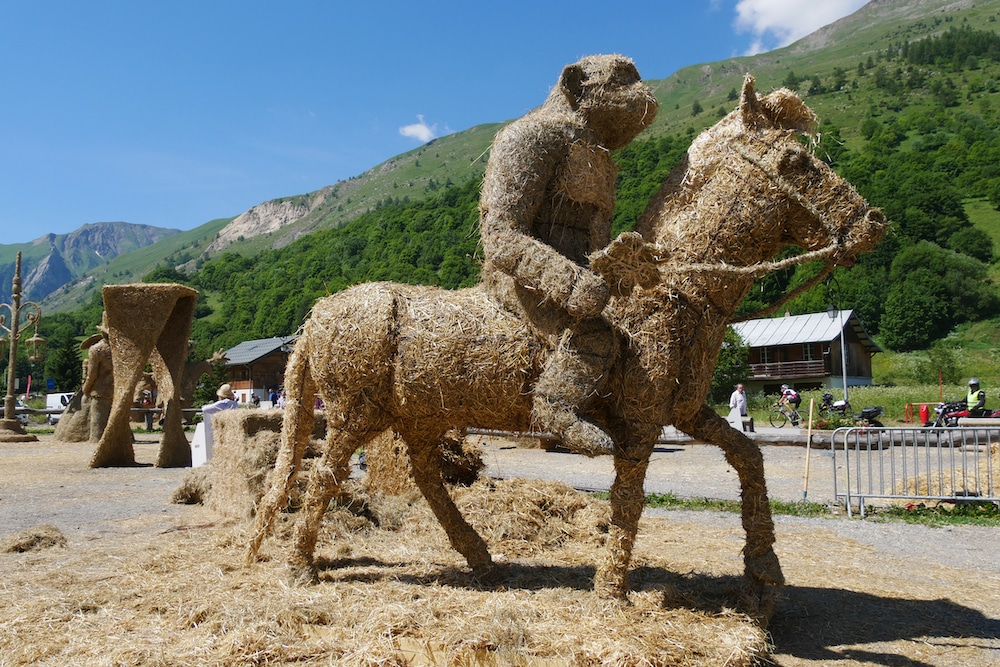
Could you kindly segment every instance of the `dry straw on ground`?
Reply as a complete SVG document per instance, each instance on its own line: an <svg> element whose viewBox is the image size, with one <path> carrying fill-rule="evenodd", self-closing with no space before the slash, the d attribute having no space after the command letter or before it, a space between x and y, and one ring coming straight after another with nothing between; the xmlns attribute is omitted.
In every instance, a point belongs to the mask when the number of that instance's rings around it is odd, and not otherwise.
<svg viewBox="0 0 1000 667"><path fill-rule="evenodd" d="M87 541L39 553L6 556L5 569L5 606L0 612L0 652L6 665L119 665L162 664L177 667L216 665L685 665L689 666L750 665L768 653L766 634L748 618L715 601L697 600L652 552L642 553L643 579L627 603L598 599L590 588L590 552L605 536L608 506L554 482L480 482L456 493L459 504L504 557L504 576L492 587L479 586L456 555L444 548L446 540L423 501L411 493L409 500L366 498L363 486L352 491L354 512L341 506L330 511L318 549L323 569L317 586L288 588L279 552L285 545L270 546L267 559L247 569L237 567L244 537L239 523L220 522L211 510L193 508L179 529L118 539L110 553L92 552Z"/></svg>
<svg viewBox="0 0 1000 667"><path fill-rule="evenodd" d="M57 546L66 546L67 542L65 536L57 527L50 524L41 524L0 540L0 553L17 553L31 551L37 551Z"/></svg>

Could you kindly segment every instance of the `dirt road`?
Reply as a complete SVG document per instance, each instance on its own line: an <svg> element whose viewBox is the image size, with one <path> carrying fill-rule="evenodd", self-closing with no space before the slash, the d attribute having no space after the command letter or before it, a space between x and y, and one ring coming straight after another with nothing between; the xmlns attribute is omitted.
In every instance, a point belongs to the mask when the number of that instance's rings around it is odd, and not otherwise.
<svg viewBox="0 0 1000 667"><path fill-rule="evenodd" d="M1000 531L990 528L932 528L854 519L777 517L777 549L788 583L772 626L776 663L784 667L925 665L982 667L1000 664L1000 575L997 571ZM45 436L36 444L0 444L0 538L39 523L54 523L67 537L70 545L98 552L104 543L110 551L124 536L164 534L179 529L200 531L206 510L170 504L168 499L187 471L140 467L92 470L86 467L92 446L58 443ZM691 579L733 576L743 570L739 551L744 537L738 516L723 513L649 510L636 551L638 564L649 552L668 556L673 570ZM680 496L737 498L736 477L715 448L697 445L659 447L651 464L646 491L673 492ZM560 480L585 488L605 488L610 481L611 461L514 447L508 443L490 441L485 450L489 475ZM799 447L764 447L768 485L773 496L793 500L802 498L805 451ZM831 463L822 453L813 452L808 498L822 503L833 498L822 471ZM135 448L138 461L151 463L156 456L157 440L141 437ZM0 578L30 562L16 554L0 554Z"/></svg>

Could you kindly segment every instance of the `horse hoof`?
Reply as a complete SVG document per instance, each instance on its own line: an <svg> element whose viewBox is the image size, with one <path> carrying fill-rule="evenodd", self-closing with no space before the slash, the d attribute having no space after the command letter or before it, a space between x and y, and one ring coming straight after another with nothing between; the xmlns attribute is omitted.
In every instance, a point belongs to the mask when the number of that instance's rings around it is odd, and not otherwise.
<svg viewBox="0 0 1000 667"><path fill-rule="evenodd" d="M291 563L289 567L287 579L290 586L309 586L319 583L318 573L317 569L311 564L305 564Z"/></svg>
<svg viewBox="0 0 1000 667"><path fill-rule="evenodd" d="M595 592L598 597L602 599L621 601L627 600L630 589L627 585L605 583L607 584L595 584Z"/></svg>
<svg viewBox="0 0 1000 667"><path fill-rule="evenodd" d="M748 583L741 597L740 604L741 610L749 616L762 628L766 629L776 610L782 586L769 584Z"/></svg>
<svg viewBox="0 0 1000 667"><path fill-rule="evenodd" d="M501 568L491 561L485 564L473 566L473 576L477 583L488 584L494 583L499 579L501 572Z"/></svg>

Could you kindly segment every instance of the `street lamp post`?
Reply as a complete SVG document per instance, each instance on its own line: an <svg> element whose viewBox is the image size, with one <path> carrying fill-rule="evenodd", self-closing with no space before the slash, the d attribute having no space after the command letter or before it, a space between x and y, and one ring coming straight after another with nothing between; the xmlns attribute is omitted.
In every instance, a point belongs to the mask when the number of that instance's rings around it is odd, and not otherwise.
<svg viewBox="0 0 1000 667"><path fill-rule="evenodd" d="M17 350L19 341L31 326L35 334L25 342L32 346L32 354L28 357L32 362L40 359L39 348L46 343L37 333L41 317L41 307L32 301L21 303L21 251L16 254L16 263L11 292L11 303L0 304L0 327L7 335L6 340L0 338L0 344L10 344L7 371L7 390L5 398L3 418L0 422L0 441L29 441L38 440L35 436L27 434L16 417L16 399L15 394ZM26 309L24 320L22 324L22 309Z"/></svg>
<svg viewBox="0 0 1000 667"><path fill-rule="evenodd" d="M832 319L837 319L839 324L839 333L841 349L842 380L843 384L844 398L845 405L849 405L848 393L846 343L846 339L845 328L840 307L840 301L838 292L833 289L834 279L832 275L827 281L827 290L831 300L827 310L828 316ZM832 302L836 300L836 306Z"/></svg>

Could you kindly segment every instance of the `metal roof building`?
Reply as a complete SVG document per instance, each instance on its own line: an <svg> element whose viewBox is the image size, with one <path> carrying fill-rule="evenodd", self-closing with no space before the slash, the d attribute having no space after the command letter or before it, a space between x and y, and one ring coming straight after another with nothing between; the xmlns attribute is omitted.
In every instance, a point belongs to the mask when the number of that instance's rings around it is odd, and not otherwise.
<svg viewBox="0 0 1000 667"><path fill-rule="evenodd" d="M283 336L246 341L235 346L225 352L228 359L225 365L230 368L230 383L239 400L243 402L248 402L253 395L262 401L266 400L269 389L283 385L285 364L295 342L296 336Z"/></svg>
<svg viewBox="0 0 1000 667"><path fill-rule="evenodd" d="M752 347L779 346L803 343L836 342L841 332L841 323L873 354L883 351L869 336L852 309L843 311L832 311L832 318L828 312L750 320L734 324L734 328L746 344Z"/></svg>
<svg viewBox="0 0 1000 667"><path fill-rule="evenodd" d="M733 327L750 349L751 376L746 379L748 390L774 393L783 382L799 389L816 389L822 387L842 387L846 385L869 385L872 381L871 356L883 350L871 339L854 310L832 311L752 320L734 324Z"/></svg>

